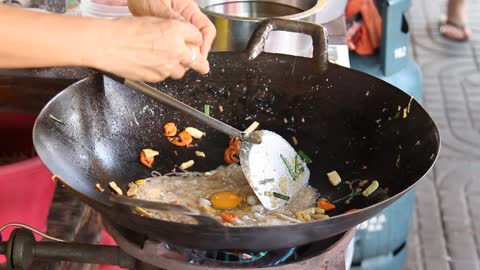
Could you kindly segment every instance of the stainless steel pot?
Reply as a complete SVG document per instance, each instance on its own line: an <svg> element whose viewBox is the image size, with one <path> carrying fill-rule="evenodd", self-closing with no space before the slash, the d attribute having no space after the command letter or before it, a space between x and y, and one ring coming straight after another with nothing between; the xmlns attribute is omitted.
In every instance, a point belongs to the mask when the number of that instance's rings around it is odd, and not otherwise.
<svg viewBox="0 0 480 270"><path fill-rule="evenodd" d="M347 0L238 0L196 0L203 12L207 14L217 28L217 35L212 48L213 51L240 51L244 50L250 37L261 20L272 17L276 17L293 20L301 20L319 23L324 23L339 17L343 14ZM312 50L312 40L309 36L302 34L279 31L275 31L270 34L265 46L265 51L270 52L302 56L306 57L310 55Z"/></svg>

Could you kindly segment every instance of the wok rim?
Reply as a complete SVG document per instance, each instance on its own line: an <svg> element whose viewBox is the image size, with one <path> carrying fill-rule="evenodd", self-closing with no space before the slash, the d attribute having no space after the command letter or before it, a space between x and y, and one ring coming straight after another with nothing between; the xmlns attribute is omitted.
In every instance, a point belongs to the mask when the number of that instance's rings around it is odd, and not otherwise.
<svg viewBox="0 0 480 270"><path fill-rule="evenodd" d="M383 201L373 204L350 213L344 213L327 218L329 219L317 220L308 222L277 225L261 226L225 226L219 223L219 227L229 232L242 232L254 230L258 232L274 228L277 230L282 230L294 227L296 228L309 225L313 226L325 223L335 222L337 220L343 218L348 215L355 216L366 212L375 208L380 208L381 210L367 218L362 219L362 222L374 216L379 212L393 203L406 193L412 189L431 171L437 160L441 149L441 136L437 125L426 109L417 100L413 100L423 113L429 117L433 126L434 133L438 139L438 144L435 150L434 157L428 167L416 181L407 188ZM52 98L42 109L38 115L33 128L32 135L34 148L37 150L40 145L35 136L40 117L45 117L47 109L63 95L72 90L76 85L83 84L89 80L97 80L103 76L98 73L88 76L68 86ZM55 175L60 178L62 183L76 196L99 212L108 216L108 214L98 209L99 206L114 207L115 203L107 204L93 198L83 193L78 191L64 181L61 175L55 174L51 164L46 164L43 160L41 151L37 151L38 156L49 170ZM397 87L392 85L387 82L366 73L354 69L348 68L329 62L327 66L333 65L349 71L349 72L360 73L365 77L370 77L377 81L381 81L382 84L387 84L399 91L399 95L411 96ZM200 224L187 224L156 219L157 221L166 222L170 224L180 224L194 228L198 228ZM214 52L210 54L238 54L230 52ZM131 215L136 215L138 218L151 219L137 214L132 211ZM267 54L273 57L281 54L276 54L263 52L262 54ZM245 52L241 52L240 54L246 54ZM314 71L313 74L318 73Z"/></svg>

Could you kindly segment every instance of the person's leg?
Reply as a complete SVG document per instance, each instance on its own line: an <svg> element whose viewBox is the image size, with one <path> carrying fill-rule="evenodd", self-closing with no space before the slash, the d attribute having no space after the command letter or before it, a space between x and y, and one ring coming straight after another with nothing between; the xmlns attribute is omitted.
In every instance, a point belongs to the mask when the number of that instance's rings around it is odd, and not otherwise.
<svg viewBox="0 0 480 270"><path fill-rule="evenodd" d="M440 33L445 37L450 39L459 41L463 41L468 39L470 35L470 31L467 27L466 0L449 0L447 6L447 16L446 20L441 22Z"/></svg>

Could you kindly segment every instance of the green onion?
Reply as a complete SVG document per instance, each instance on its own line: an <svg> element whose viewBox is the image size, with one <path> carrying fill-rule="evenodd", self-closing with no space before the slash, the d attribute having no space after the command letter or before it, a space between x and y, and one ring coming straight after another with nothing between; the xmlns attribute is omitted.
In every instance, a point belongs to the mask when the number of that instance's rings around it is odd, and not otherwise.
<svg viewBox="0 0 480 270"><path fill-rule="evenodd" d="M51 114L50 113L49 118L50 118L55 121L59 123L64 124L63 121L62 121L53 115Z"/></svg>
<svg viewBox="0 0 480 270"><path fill-rule="evenodd" d="M293 180L295 180L297 175L292 169L289 164L287 159L282 155L280 153L280 156L283 162L287 168L289 173Z"/></svg>
<svg viewBox="0 0 480 270"><path fill-rule="evenodd" d="M296 155L295 158L294 166L295 170L294 168L296 174L300 173L299 172L298 156L299 155Z"/></svg>
<svg viewBox="0 0 480 270"><path fill-rule="evenodd" d="M307 164L312 163L312 161L310 157L305 154L301 149L299 152L298 150L298 153Z"/></svg>
<svg viewBox="0 0 480 270"><path fill-rule="evenodd" d="M277 198L282 199L286 201L287 201L291 198L290 197L276 192L273 192L273 196Z"/></svg>
<svg viewBox="0 0 480 270"><path fill-rule="evenodd" d="M205 113L208 117L210 114L210 105L209 104L205 104L204 107L204 115Z"/></svg>

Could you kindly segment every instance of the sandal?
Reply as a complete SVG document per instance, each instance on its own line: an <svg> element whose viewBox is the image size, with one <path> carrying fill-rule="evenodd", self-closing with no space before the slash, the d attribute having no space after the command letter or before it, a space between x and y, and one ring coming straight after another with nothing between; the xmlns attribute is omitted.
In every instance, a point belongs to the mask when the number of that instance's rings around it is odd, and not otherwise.
<svg viewBox="0 0 480 270"><path fill-rule="evenodd" d="M447 20L446 18L442 18L440 22L439 31L442 36L448 39L455 41L463 42L468 40L471 34L470 30L464 25L457 24Z"/></svg>

